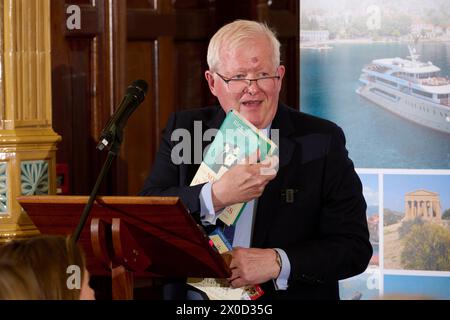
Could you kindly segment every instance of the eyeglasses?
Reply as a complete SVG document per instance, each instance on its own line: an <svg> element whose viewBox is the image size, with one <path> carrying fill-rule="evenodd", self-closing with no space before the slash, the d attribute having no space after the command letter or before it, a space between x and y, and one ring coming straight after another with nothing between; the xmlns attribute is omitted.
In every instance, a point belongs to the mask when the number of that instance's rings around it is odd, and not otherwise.
<svg viewBox="0 0 450 320"><path fill-rule="evenodd" d="M263 90L267 90L269 91L273 89L275 84L275 79L279 80L281 76L270 76L251 79L237 78L228 78L216 72L215 72L227 85L230 92L235 93L241 93L247 88L251 86L252 81L255 81L259 88Z"/></svg>

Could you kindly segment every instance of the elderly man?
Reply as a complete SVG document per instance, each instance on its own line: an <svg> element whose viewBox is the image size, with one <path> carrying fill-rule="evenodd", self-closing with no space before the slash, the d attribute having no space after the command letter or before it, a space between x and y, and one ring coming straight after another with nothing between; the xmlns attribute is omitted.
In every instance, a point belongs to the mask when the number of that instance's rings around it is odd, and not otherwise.
<svg viewBox="0 0 450 320"><path fill-rule="evenodd" d="M209 70L204 73L210 89L221 105L174 113L169 120L151 173L140 195L179 196L195 217L206 226L222 224L217 217L226 206L247 201L245 209L237 221L234 229L230 284L234 287L260 284L265 292L262 298L277 299L339 299L338 280L359 274L365 270L372 254L365 213L366 205L363 197L361 184L345 147L345 138L341 129L333 123L301 113L280 103L279 96L286 68L280 64L280 44L274 34L266 25L257 22L238 20L223 27L212 37L208 49ZM202 121L202 129L219 128L229 109L235 109L256 127L266 132L279 130L279 167L277 173L271 160L255 164L236 164L214 183L189 186L200 164L173 164L170 155L175 144L170 137L175 129L182 128L194 133L194 121Z"/></svg>

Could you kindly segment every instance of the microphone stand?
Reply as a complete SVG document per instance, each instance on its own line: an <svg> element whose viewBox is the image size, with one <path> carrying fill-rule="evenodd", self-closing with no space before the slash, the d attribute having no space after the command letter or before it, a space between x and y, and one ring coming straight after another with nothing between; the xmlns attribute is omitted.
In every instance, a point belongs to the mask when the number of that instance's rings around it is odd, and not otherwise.
<svg viewBox="0 0 450 320"><path fill-rule="evenodd" d="M79 223L72 236L72 241L77 242L91 210L96 197L100 186L107 174L115 157L119 154L120 149L123 138L123 126L114 126L110 133L112 138L112 142L106 159L100 172L98 176L95 184L92 190L87 203L84 208L82 215L81 215ZM102 150L105 146L100 142L97 147L97 149Z"/></svg>

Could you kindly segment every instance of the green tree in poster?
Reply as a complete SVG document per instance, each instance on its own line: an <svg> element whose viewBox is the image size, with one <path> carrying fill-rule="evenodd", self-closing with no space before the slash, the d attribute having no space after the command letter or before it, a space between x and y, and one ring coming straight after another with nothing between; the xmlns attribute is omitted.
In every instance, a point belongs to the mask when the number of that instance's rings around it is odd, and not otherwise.
<svg viewBox="0 0 450 320"><path fill-rule="evenodd" d="M401 261L404 268L418 270L427 270L450 271L450 231L439 225L431 223L426 223L422 225L413 225L410 231L404 240L405 246L401 256Z"/></svg>
<svg viewBox="0 0 450 320"><path fill-rule="evenodd" d="M446 209L442 215L442 219L449 220L450 220L450 209L447 209L447 211Z"/></svg>
<svg viewBox="0 0 450 320"><path fill-rule="evenodd" d="M418 226L423 225L424 221L421 218L417 217L415 219L411 220L406 220L402 221L401 225L398 231L401 238L403 238L407 236L411 230L413 226Z"/></svg>
<svg viewBox="0 0 450 320"><path fill-rule="evenodd" d="M410 16L402 14L400 14L394 18L392 17L383 17L383 22L382 27L380 31L383 36L391 36L398 37L404 35L411 33L410 32L412 21Z"/></svg>
<svg viewBox="0 0 450 320"><path fill-rule="evenodd" d="M384 226L386 226L394 224L399 222L404 214L397 212L394 211L387 208L385 208L384 211Z"/></svg>

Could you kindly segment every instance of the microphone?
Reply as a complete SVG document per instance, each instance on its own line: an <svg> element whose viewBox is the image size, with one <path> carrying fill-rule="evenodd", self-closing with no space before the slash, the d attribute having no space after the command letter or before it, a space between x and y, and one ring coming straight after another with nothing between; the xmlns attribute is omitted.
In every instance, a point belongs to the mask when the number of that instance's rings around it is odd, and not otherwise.
<svg viewBox="0 0 450 320"><path fill-rule="evenodd" d="M114 139L116 135L116 130L122 130L124 127L128 119L134 111L143 101L148 90L148 85L146 81L142 80L136 80L127 88L126 93L124 97L116 111L110 119L101 133L100 140L97 146L97 149L102 150L110 144Z"/></svg>

